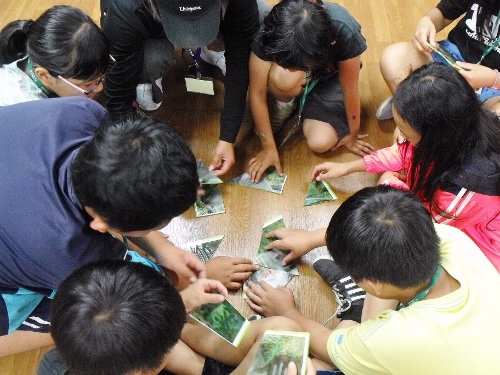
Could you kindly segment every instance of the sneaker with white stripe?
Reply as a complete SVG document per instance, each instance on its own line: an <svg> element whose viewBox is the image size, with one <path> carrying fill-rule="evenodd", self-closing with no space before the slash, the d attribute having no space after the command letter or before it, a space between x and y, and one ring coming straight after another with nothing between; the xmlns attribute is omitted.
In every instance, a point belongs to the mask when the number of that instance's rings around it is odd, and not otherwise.
<svg viewBox="0 0 500 375"><path fill-rule="evenodd" d="M356 285L350 276L345 274L332 259L318 258L313 264L314 269L331 287L335 295L338 306L335 315L340 319L353 306L357 305L362 306L367 293L363 289Z"/></svg>

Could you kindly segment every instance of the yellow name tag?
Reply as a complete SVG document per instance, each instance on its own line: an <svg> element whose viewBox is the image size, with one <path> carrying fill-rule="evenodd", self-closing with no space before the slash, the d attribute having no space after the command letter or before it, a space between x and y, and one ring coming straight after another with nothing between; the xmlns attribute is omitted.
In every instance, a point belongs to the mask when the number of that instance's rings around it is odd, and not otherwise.
<svg viewBox="0 0 500 375"><path fill-rule="evenodd" d="M205 77L197 78L191 75L185 75L186 87L188 92L193 92L205 94L210 95L214 95L214 90L213 79L209 77Z"/></svg>

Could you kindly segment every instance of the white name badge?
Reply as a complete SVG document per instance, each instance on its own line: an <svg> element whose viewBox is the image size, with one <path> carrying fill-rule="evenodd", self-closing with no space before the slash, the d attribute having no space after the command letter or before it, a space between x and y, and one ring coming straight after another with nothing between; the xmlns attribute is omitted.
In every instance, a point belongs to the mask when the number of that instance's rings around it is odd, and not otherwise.
<svg viewBox="0 0 500 375"><path fill-rule="evenodd" d="M210 95L214 95L214 90L213 79L209 77L205 77L197 78L192 75L185 75L186 88L188 92L193 92Z"/></svg>

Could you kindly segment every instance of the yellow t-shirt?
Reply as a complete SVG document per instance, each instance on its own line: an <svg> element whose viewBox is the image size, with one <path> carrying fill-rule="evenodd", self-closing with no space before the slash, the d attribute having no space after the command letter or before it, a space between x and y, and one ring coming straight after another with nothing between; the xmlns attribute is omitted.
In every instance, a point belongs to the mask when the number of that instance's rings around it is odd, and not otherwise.
<svg viewBox="0 0 500 375"><path fill-rule="evenodd" d="M462 285L459 289L443 297L420 301L398 311L388 310L381 313L375 318L352 327L333 331L328 340L328 352L331 359L346 375L379 374L429 375L434 374L500 374L500 275L476 245L462 231L449 226L434 224L441 241L440 248L443 268Z"/></svg>

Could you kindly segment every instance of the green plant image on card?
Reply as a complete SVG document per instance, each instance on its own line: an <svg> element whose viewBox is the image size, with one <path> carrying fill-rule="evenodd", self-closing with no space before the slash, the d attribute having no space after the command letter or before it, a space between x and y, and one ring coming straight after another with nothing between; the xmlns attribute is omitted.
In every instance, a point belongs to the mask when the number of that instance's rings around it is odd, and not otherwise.
<svg viewBox="0 0 500 375"><path fill-rule="evenodd" d="M247 173L235 177L227 181L228 184L234 184L271 192L277 194L281 194L285 183L287 178L287 175L279 176L277 173L275 168L271 166L264 174L260 182L254 182L250 179L250 175Z"/></svg>
<svg viewBox="0 0 500 375"><path fill-rule="evenodd" d="M336 200L337 196L333 192L326 181L316 181L312 180L310 184L309 188L304 205L305 206L309 206L329 201Z"/></svg>
<svg viewBox="0 0 500 375"><path fill-rule="evenodd" d="M201 260L205 263L212 258L214 253L215 253L225 235L220 235L205 239L191 242L181 245L182 248L187 250L193 253Z"/></svg>
<svg viewBox="0 0 500 375"><path fill-rule="evenodd" d="M248 374L255 375L284 375L287 371L287 366L290 361L294 362L299 370L300 375L303 364L307 356L308 350L309 335L307 333L295 332L280 332L266 331L262 341L254 359L251 364Z"/></svg>
<svg viewBox="0 0 500 375"><path fill-rule="evenodd" d="M223 182L220 178L219 178L212 172L209 169L204 162L200 159L199 159L195 162L197 162L197 171L201 184L219 184Z"/></svg>
<svg viewBox="0 0 500 375"><path fill-rule="evenodd" d="M201 306L191 314L191 316L214 331L222 337L233 344L240 331L245 325L246 319L225 299L223 303L217 304L206 304Z"/></svg>
<svg viewBox="0 0 500 375"><path fill-rule="evenodd" d="M284 184L286 180L286 176L285 175L281 176L278 174L275 168L271 169L269 169L265 172L267 173L264 178L264 180L268 182L273 190L281 193Z"/></svg>
<svg viewBox="0 0 500 375"><path fill-rule="evenodd" d="M267 245L277 239L276 237L268 238L266 238L266 235L271 232L277 229L284 228L285 228L283 217L279 217L277 218L265 223L263 229L260 243L258 253L268 252L265 248Z"/></svg>
<svg viewBox="0 0 500 375"><path fill-rule="evenodd" d="M225 208L220 189L218 185L202 185L205 193L202 197L198 196L195 204L195 208L196 216L199 217L217 214L221 213L225 213Z"/></svg>

